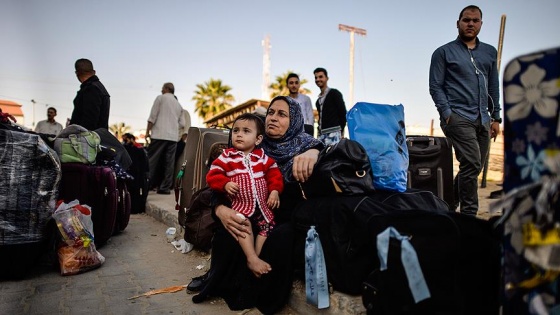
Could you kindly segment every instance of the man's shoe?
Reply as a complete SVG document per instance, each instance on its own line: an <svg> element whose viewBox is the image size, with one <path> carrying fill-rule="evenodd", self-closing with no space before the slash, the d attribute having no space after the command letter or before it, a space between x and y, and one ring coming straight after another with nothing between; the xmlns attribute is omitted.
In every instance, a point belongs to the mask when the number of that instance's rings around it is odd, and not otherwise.
<svg viewBox="0 0 560 315"><path fill-rule="evenodd" d="M158 194L170 195L171 194L170 190L158 190L157 193Z"/></svg>

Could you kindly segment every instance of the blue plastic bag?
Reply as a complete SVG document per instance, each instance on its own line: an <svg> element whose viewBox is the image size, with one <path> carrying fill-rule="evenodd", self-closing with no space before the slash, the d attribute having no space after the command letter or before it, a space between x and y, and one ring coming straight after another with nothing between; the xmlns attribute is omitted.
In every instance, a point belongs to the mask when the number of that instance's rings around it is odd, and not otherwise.
<svg viewBox="0 0 560 315"><path fill-rule="evenodd" d="M347 117L349 134L351 139L360 143L366 150L370 160L373 176L373 184L376 189L388 190L402 192L406 191L407 187L407 173L409 161L408 149L406 143L406 136L404 118L404 108L402 104L396 105L377 104L361 102L357 102L348 112Z"/></svg>

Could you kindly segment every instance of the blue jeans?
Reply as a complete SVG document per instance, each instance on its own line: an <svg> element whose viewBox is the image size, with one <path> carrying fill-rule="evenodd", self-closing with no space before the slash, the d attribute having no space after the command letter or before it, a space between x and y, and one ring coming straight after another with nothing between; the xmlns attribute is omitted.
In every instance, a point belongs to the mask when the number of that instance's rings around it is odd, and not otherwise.
<svg viewBox="0 0 560 315"><path fill-rule="evenodd" d="M480 117L475 121L471 121L455 113L452 113L448 124L442 123L442 129L445 134L451 141L455 152L456 158L459 162L459 171L454 180L454 184L455 200L460 202L460 211L465 214L472 215L476 215L478 210L478 177L483 168L488 153L490 137L490 128L489 124L482 124Z"/></svg>

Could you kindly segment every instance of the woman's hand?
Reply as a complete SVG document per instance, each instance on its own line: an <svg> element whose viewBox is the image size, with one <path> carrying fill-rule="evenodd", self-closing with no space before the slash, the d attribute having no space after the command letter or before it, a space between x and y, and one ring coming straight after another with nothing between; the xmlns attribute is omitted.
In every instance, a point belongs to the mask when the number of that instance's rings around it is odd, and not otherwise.
<svg viewBox="0 0 560 315"><path fill-rule="evenodd" d="M240 237L245 239L250 233L249 228L249 223L246 218L244 219L237 215L238 212L228 207L223 205L216 206L215 213L218 218L219 218L223 225L230 234L238 241Z"/></svg>
<svg viewBox="0 0 560 315"><path fill-rule="evenodd" d="M311 175L314 167L318 160L319 150L315 149L310 149L305 152L301 154L294 157L293 160L293 173L294 179L300 182L305 182Z"/></svg>

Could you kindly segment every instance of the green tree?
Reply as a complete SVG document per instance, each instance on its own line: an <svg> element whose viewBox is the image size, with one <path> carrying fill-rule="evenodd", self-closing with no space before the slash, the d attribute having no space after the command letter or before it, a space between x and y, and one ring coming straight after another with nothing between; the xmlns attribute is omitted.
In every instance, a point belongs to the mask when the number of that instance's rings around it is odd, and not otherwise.
<svg viewBox="0 0 560 315"><path fill-rule="evenodd" d="M109 126L109 131L119 139L121 138L124 133L127 133L131 131L131 127L124 124L126 123L123 122L118 122L120 123L111 124L113 125Z"/></svg>
<svg viewBox="0 0 560 315"><path fill-rule="evenodd" d="M272 90L270 95L271 99L275 97L281 95L285 95L283 96L289 95L289 91L286 83L288 75L294 71L289 70L278 77L277 75L274 83L270 84L269 88ZM312 92L308 89L303 87L304 84L308 82L306 79L302 79L300 75L300 89L299 93L304 94L309 94Z"/></svg>
<svg viewBox="0 0 560 315"><path fill-rule="evenodd" d="M230 92L232 88L227 85L223 85L220 79L212 79L196 86L195 94L192 99L195 101L195 113L205 120L209 119L221 111L231 108L234 100L235 100L233 96Z"/></svg>

